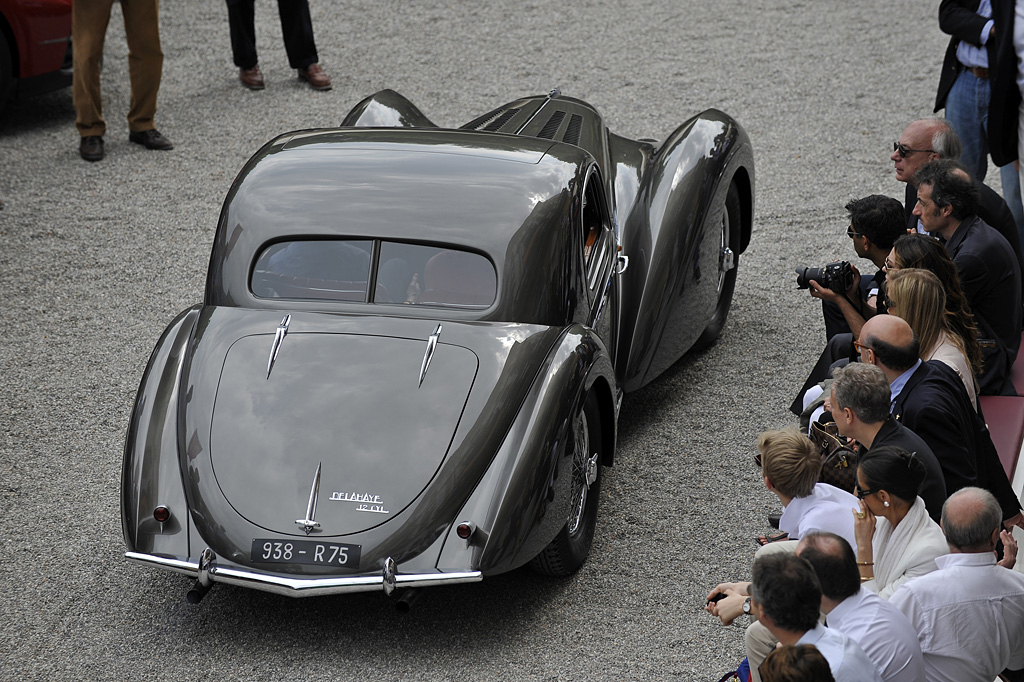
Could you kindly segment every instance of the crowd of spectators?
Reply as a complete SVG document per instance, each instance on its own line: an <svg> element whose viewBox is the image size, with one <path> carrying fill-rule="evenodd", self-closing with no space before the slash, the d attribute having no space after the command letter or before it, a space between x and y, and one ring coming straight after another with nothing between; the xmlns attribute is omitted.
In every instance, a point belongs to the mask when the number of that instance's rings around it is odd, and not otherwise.
<svg viewBox="0 0 1024 682"><path fill-rule="evenodd" d="M850 263L833 264L797 281L822 303L826 346L790 406L800 425L760 434L757 460L765 486L780 500L782 515L768 520L780 530L757 538L761 546L752 556L750 581L722 582L708 592L706 610L727 625L745 617L745 659L734 675L743 680L853 680L981 682L1024 679L1024 573L1014 569L1018 550L1011 530L1024 526L1024 515L986 425L982 396L1017 396L1011 373L1022 340L1024 214L1017 160L1024 149L1024 103L1024 0L941 0L939 28L951 35L936 103L946 117L915 119L901 133L890 156L898 181L906 183L905 202L876 194L847 203L853 253L876 266L869 276ZM988 154L1001 169L1003 197L984 184ZM850 466L855 478L832 468Z"/></svg>

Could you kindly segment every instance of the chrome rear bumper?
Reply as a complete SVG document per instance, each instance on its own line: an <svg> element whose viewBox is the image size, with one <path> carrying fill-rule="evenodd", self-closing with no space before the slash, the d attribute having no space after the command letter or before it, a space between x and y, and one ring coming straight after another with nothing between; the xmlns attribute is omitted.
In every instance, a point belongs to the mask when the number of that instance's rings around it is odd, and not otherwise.
<svg viewBox="0 0 1024 682"><path fill-rule="evenodd" d="M133 561L155 566L193 577L201 581L229 584L292 597L305 597L381 590L389 593L391 588L416 588L482 581L482 573L477 571L419 574L386 574L387 570L380 575L321 578L296 578L235 567L219 566L212 560L201 572L200 562L127 551L124 556Z"/></svg>

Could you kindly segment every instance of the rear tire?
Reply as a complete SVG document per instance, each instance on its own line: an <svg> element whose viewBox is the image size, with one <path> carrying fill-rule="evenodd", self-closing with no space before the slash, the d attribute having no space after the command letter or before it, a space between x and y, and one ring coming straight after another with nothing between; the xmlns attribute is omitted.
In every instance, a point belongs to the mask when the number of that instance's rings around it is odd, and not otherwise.
<svg viewBox="0 0 1024 682"><path fill-rule="evenodd" d="M722 219L718 272L719 281L717 289L717 300L716 307L708 324L694 345L692 350L702 350L712 345L722 332L730 309L738 271L739 259L738 249L741 229L741 208L738 189L735 184L731 184L728 191ZM732 268L722 271L726 264L725 252L727 248L732 253Z"/></svg>
<svg viewBox="0 0 1024 682"><path fill-rule="evenodd" d="M600 465L602 450L599 408L595 399L591 394L586 399L582 410L574 417L571 447L572 471L570 510L565 524L547 547L530 562L531 568L548 576L561 577L572 575L583 565L590 551L596 527L600 488Z"/></svg>

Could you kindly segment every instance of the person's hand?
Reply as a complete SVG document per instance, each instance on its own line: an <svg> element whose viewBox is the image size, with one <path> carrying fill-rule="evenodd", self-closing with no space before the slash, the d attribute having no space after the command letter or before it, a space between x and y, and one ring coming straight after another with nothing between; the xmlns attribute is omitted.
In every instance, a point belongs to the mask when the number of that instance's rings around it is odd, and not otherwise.
<svg viewBox="0 0 1024 682"><path fill-rule="evenodd" d="M859 505L859 509L852 509L855 519L854 524L854 531L858 549L857 552L859 560L869 560L859 558L870 555L872 551L872 540L876 522L875 516L870 511L864 501L860 500Z"/></svg>
<svg viewBox="0 0 1024 682"><path fill-rule="evenodd" d="M1013 569L1015 565L1018 551L1018 544L1011 531L1005 530L1000 531L1000 538L1003 544L1003 558L996 563L1006 568Z"/></svg>
<svg viewBox="0 0 1024 682"><path fill-rule="evenodd" d="M853 274L851 286L847 289L846 294L847 298L852 301L860 299L859 291L861 282L861 274L855 265L850 264L850 268Z"/></svg>
<svg viewBox="0 0 1024 682"><path fill-rule="evenodd" d="M1018 512L1017 514L1003 521L1003 525L1005 529L1010 530L1015 526L1024 529L1024 512Z"/></svg>
<svg viewBox="0 0 1024 682"><path fill-rule="evenodd" d="M809 280L808 283L811 296L816 298L831 302L838 305L839 301L843 300L843 296L827 288L823 287L815 280Z"/></svg>
<svg viewBox="0 0 1024 682"><path fill-rule="evenodd" d="M721 583L709 592L707 596L708 601L705 610L722 621L722 625L729 625L738 617L743 614L742 607L744 602L749 595L748 589L750 585L749 581L739 583ZM710 600L721 595L726 595L715 601Z"/></svg>
<svg viewBox="0 0 1024 682"><path fill-rule="evenodd" d="M731 592L744 595L749 597L749 588L750 582L739 582L737 583L729 582L719 584L709 592L706 598L709 601L719 594L727 594Z"/></svg>
<svg viewBox="0 0 1024 682"><path fill-rule="evenodd" d="M709 602L704 609L721 620L723 625L731 625L739 616L743 615L742 606L748 597L733 590L727 590L724 597L715 602Z"/></svg>

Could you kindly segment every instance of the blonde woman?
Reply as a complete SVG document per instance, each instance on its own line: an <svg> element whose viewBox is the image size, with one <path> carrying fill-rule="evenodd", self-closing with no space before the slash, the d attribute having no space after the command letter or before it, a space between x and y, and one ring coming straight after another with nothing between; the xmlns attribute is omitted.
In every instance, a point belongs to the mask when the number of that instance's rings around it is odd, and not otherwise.
<svg viewBox="0 0 1024 682"><path fill-rule="evenodd" d="M887 275L886 284L887 305L889 314L901 317L909 324L919 340L922 360L939 360L954 369L960 377L973 404L978 407L977 395L978 391L975 370L980 363L976 328L971 324L967 331L973 335L971 346L956 332L954 314L948 309L946 292L938 276L928 270L916 268L906 268L892 271Z"/></svg>

